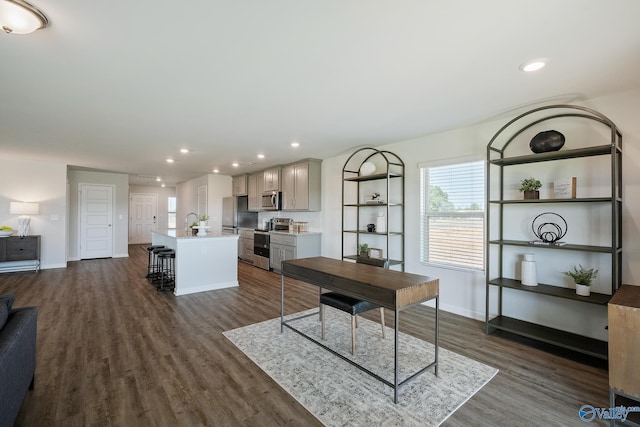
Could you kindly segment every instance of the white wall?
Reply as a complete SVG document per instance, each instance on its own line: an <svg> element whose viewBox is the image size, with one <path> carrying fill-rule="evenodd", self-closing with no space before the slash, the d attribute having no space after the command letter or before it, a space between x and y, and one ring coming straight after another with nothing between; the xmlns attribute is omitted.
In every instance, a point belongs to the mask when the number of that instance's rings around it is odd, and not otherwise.
<svg viewBox="0 0 640 427"><path fill-rule="evenodd" d="M232 195L232 177L229 176L209 174L208 177L208 214L210 217L208 224L212 230L221 229L222 225L222 209L223 211L222 200L224 197L228 197Z"/></svg>
<svg viewBox="0 0 640 427"><path fill-rule="evenodd" d="M67 195L66 174L66 165L61 163L39 161L18 157L12 157L3 153L3 164L0 170L0 225L7 225L17 230L17 216L9 214L9 206L11 201L19 201L38 202L40 207L40 214L31 216L30 234L41 236L41 268L45 269L66 267L66 248L67 214L66 199Z"/></svg>
<svg viewBox="0 0 640 427"><path fill-rule="evenodd" d="M80 260L79 241L79 184L106 184L113 185L115 189L114 193L113 242L113 257L128 257L128 215L129 195L128 174L98 172L69 169L68 173L69 187L69 260Z"/></svg>
<svg viewBox="0 0 640 427"><path fill-rule="evenodd" d="M422 265L419 260L419 205L420 201L418 164L422 162L471 156L486 160L486 145L498 129L518 114L528 109L524 109L506 117L450 131L377 147L394 152L405 162L406 214L406 271L440 278L441 309L482 320L485 315L485 274ZM573 103L591 108L607 116L620 128L623 135L623 283L640 284L640 200L637 196L640 182L640 122L636 119L640 113L640 89L608 95L600 98ZM512 313L517 313L517 317L542 323L552 327L571 331L606 340L606 307L577 303L521 292L508 297ZM323 255L338 259L341 255L341 200L335 194L340 194L342 187L341 177L343 164L354 149L340 156L323 160L322 165L323 195Z"/></svg>
<svg viewBox="0 0 640 427"><path fill-rule="evenodd" d="M177 228L183 228L186 215L190 212L194 212L198 213L198 188L202 186L207 186L207 214L211 217L208 224L212 229L221 228L222 214L222 198L227 197L232 195L232 179L230 176L209 174L194 179L179 183L176 189L177 201ZM194 219L190 216L190 222Z"/></svg>
<svg viewBox="0 0 640 427"><path fill-rule="evenodd" d="M170 187L146 186L132 185L129 188L129 194L135 193L150 194L155 194L157 197L157 229L168 229L168 197L176 197L176 187ZM178 228L181 225L178 220L177 224Z"/></svg>

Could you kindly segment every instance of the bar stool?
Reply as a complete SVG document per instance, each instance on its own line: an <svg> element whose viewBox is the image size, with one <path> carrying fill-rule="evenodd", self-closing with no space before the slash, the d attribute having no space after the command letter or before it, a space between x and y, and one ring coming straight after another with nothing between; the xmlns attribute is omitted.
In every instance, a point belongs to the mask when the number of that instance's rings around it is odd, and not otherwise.
<svg viewBox="0 0 640 427"><path fill-rule="evenodd" d="M153 252L154 249L158 249L166 247L163 245L153 245L146 248L146 249L148 253L148 260L147 273L145 277L149 279L151 276L153 271L153 267L156 261ZM153 264L152 262L153 259Z"/></svg>
<svg viewBox="0 0 640 427"><path fill-rule="evenodd" d="M152 250L153 257L152 266L152 270L150 278L150 282L153 284L158 284L161 278L162 270L160 262L159 255L164 252L173 251L173 249L165 247L160 247L162 248L157 248Z"/></svg>
<svg viewBox="0 0 640 427"><path fill-rule="evenodd" d="M175 288L175 254L176 254L174 250L170 250L168 251L162 251L158 253L158 258L161 271L160 274L160 283L156 289L164 291L165 290L171 290ZM167 289L164 287L167 286Z"/></svg>

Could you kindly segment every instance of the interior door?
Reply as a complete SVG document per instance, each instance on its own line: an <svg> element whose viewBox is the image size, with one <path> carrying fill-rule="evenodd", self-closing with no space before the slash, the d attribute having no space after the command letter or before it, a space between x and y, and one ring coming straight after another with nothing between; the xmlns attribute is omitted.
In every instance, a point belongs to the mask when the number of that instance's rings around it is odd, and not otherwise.
<svg viewBox="0 0 640 427"><path fill-rule="evenodd" d="M80 259L102 258L113 257L113 196L114 190L113 186L104 185L80 184Z"/></svg>
<svg viewBox="0 0 640 427"><path fill-rule="evenodd" d="M151 232L157 230L158 214L158 196L154 193L130 193L129 216L130 216L129 225L129 244L151 243Z"/></svg>

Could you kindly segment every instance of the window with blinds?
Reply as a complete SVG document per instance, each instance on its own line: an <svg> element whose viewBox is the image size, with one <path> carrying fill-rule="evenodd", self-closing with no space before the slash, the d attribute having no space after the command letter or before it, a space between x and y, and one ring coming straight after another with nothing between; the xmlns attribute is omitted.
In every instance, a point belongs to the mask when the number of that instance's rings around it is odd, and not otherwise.
<svg viewBox="0 0 640 427"><path fill-rule="evenodd" d="M420 165L421 185L421 262L474 270L484 270L485 181L484 161L476 161L454 164Z"/></svg>

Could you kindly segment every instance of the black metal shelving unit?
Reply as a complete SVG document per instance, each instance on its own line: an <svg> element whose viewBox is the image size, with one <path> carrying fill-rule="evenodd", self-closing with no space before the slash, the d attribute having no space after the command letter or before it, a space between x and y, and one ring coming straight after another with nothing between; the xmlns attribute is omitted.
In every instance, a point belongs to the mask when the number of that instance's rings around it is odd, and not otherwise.
<svg viewBox="0 0 640 427"><path fill-rule="evenodd" d="M599 358L607 360L607 342L511 317L503 314L503 290L520 291L585 303L605 306L621 284L622 237L621 228L622 196L621 180L622 134L613 122L603 115L585 107L570 105L553 105L534 109L520 115L509 122L494 135L487 147L487 173L486 186L487 208L486 247L487 260L486 275L486 333L501 330ZM520 280L503 276L505 271L503 260L505 247L533 247L526 241L505 239L505 210L514 205L540 207L554 204L561 205L572 204L581 204L586 207L600 205L610 206L610 216L601 219L610 223L611 235L610 244L605 246L572 244L557 246L534 245L536 249L542 249L552 257L555 251L572 251L611 254L611 293L593 293L588 297L576 295L574 290L555 284L540 284L534 287L522 285ZM505 198L505 168L534 163L557 161L570 161L593 156L610 156L610 195L603 197L588 197L565 199L512 200ZM607 144L590 146L536 154L523 154L521 149L515 155L509 156L509 151L524 141L523 134L526 130L555 119L582 119L596 122L608 129L610 138ZM491 304L491 290L497 288L497 315L492 317ZM497 215L497 231L491 228L493 215Z"/></svg>
<svg viewBox="0 0 640 427"><path fill-rule="evenodd" d="M404 174L405 164L398 156L391 152L372 148L362 148L353 153L346 161L343 168L342 209L342 259L349 260L357 260L358 256L357 252L358 244L367 243L371 246L383 245L383 258L387 259L389 267L404 271L404 247L405 243L404 208L405 195ZM385 215L385 231L369 232L366 228L367 221L362 220L364 215L382 211ZM370 181L384 202L372 204L366 202L366 195L363 189L364 185ZM367 162L376 165L375 171L369 174L364 173L362 165Z"/></svg>

